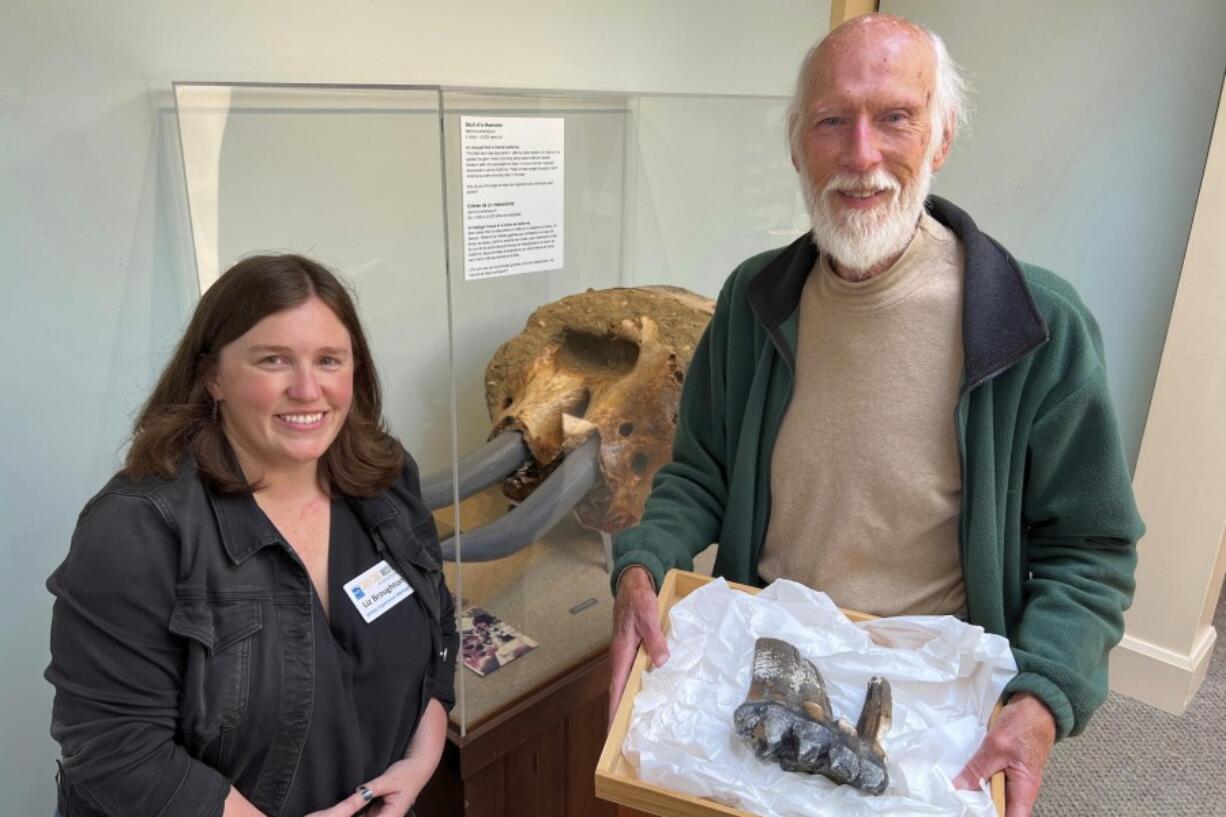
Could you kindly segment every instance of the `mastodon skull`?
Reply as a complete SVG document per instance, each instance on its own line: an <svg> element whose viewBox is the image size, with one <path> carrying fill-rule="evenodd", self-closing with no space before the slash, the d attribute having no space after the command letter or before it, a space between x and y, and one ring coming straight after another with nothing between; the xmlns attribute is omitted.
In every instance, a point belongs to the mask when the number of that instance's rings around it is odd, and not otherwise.
<svg viewBox="0 0 1226 817"><path fill-rule="evenodd" d="M713 312L715 302L681 288L656 286L586 291L540 307L529 318L523 332L502 345L488 364L485 381L487 406L493 426L491 438L512 430L521 432L530 456L502 483L506 495L523 501L565 458L594 436L599 440L599 479L574 508L582 525L611 533L638 522L655 472L670 458L681 388L693 351Z"/></svg>

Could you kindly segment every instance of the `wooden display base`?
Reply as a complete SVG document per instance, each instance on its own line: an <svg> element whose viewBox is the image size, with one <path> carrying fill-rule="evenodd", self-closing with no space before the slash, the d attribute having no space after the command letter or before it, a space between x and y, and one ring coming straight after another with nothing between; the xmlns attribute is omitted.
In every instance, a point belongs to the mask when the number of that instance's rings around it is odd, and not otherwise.
<svg viewBox="0 0 1226 817"><path fill-rule="evenodd" d="M617 817L617 806L595 799L593 774L606 733L609 673L607 647L599 651L514 704L484 720L461 737L452 725L439 768L414 807L417 817Z"/></svg>

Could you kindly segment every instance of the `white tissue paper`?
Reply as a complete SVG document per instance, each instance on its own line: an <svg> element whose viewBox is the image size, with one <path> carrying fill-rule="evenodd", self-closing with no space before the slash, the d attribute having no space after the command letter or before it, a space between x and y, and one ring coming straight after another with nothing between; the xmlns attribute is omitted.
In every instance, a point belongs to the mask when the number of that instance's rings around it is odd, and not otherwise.
<svg viewBox="0 0 1226 817"><path fill-rule="evenodd" d="M985 783L980 791L956 791L951 783L982 741L992 708L1017 669L1007 640L948 616L897 617L853 624L826 595L787 580L776 581L757 595L734 591L720 578L685 597L670 610L669 659L663 667L644 673L642 688L635 701L623 753L644 781L765 816L947 815L992 817L996 814ZM881 741L887 756L889 786L881 796L872 796L817 775L781 771L777 764L760 761L735 734L732 715L748 693L756 638L768 636L788 641L822 673L835 715L856 724L870 677L879 674L891 683L893 703L892 726Z"/></svg>

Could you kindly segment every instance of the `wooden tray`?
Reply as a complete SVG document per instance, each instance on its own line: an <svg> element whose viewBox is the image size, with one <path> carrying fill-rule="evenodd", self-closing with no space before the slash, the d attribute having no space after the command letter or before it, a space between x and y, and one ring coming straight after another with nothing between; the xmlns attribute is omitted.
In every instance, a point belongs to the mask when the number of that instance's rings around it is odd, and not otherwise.
<svg viewBox="0 0 1226 817"><path fill-rule="evenodd" d="M755 817L750 813L706 799L674 791L638 780L637 772L623 756L621 750L626 738L634 699L642 686L642 676L649 659L644 649L640 646L616 714L613 720L595 772L595 787L597 797L663 817L711 817L715 815L733 815L737 817ZM658 595L661 627L667 637L668 630L668 612L675 603L710 581L709 577L685 571L670 570ZM991 794L998 814L1004 815L1004 774L998 773L991 778ZM853 622L875 618L870 615L843 610ZM731 588L752 594L758 593L757 588L729 582ZM989 721L994 722L1002 707L999 701Z"/></svg>

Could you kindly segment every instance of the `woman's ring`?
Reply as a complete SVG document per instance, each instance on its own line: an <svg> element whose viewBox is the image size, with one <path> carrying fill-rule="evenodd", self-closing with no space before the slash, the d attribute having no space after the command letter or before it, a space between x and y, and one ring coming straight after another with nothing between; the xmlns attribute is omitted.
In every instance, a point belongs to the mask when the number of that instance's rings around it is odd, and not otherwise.
<svg viewBox="0 0 1226 817"><path fill-rule="evenodd" d="M364 802L367 803L371 802L374 798L373 792L366 785L359 785L356 790L361 796Z"/></svg>

